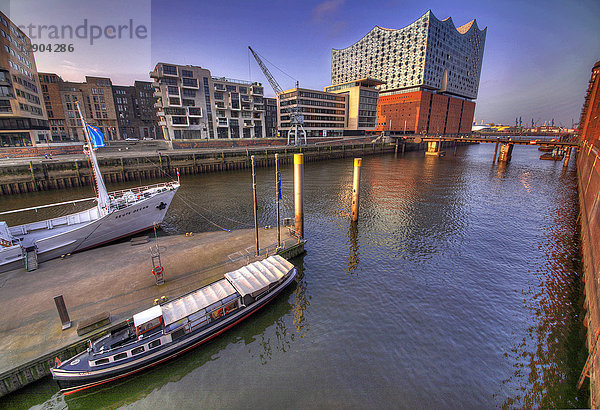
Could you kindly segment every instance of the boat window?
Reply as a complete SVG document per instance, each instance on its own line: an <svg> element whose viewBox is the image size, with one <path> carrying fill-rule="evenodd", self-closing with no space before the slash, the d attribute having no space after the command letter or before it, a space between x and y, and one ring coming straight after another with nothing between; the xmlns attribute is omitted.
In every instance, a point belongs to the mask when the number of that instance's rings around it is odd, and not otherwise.
<svg viewBox="0 0 600 410"><path fill-rule="evenodd" d="M149 343L148 346L149 349L152 349L161 345L161 341L160 338Z"/></svg>
<svg viewBox="0 0 600 410"><path fill-rule="evenodd" d="M144 352L145 350L144 346L141 346L131 350L131 354L134 355L136 355Z"/></svg>
<svg viewBox="0 0 600 410"><path fill-rule="evenodd" d="M144 333L161 325L161 317L157 317L157 318L151 320L145 323L140 324L137 328L137 331L138 335Z"/></svg>
<svg viewBox="0 0 600 410"><path fill-rule="evenodd" d="M127 352L122 352L124 353L120 353L114 356L113 359L115 361L122 360L128 357Z"/></svg>
<svg viewBox="0 0 600 410"><path fill-rule="evenodd" d="M104 364L109 363L109 359L107 358L103 358L105 359L102 359L95 361L95 364L96 366Z"/></svg>

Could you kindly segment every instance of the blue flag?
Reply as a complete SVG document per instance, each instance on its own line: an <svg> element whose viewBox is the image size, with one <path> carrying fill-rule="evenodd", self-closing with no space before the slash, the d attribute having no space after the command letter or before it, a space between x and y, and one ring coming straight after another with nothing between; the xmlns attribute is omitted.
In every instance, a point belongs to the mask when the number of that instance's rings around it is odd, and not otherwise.
<svg viewBox="0 0 600 410"><path fill-rule="evenodd" d="M99 129L99 128L86 124L91 140L92 144L94 148L103 147L105 146L104 142L104 138L102 133Z"/></svg>
<svg viewBox="0 0 600 410"><path fill-rule="evenodd" d="M278 162L278 167L277 172L278 170L277 177L278 193L278 197L281 201L282 197L281 182L281 178L279 164Z"/></svg>

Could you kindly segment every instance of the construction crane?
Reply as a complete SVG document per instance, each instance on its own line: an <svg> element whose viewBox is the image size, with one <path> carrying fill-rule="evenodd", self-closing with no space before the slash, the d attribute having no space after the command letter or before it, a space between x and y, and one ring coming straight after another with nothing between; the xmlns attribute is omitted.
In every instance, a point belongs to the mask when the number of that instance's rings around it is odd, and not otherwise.
<svg viewBox="0 0 600 410"><path fill-rule="evenodd" d="M307 144L307 139L306 132L303 127L304 117L300 115L297 107L291 108L287 107L282 110L290 115L291 125L290 129L288 131L287 140L287 144L290 145L290 140L293 134L295 145L301 145L299 138L299 131L304 139L304 144ZM248 47L274 91L276 96L283 92L283 90L257 54L249 45ZM296 80L296 87L298 90L298 83Z"/></svg>

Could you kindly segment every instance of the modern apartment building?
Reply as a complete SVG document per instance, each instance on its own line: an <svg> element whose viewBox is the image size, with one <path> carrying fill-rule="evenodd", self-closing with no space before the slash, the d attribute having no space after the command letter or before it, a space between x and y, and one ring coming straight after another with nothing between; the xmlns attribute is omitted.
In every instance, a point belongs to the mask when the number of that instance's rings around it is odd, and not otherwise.
<svg viewBox="0 0 600 410"><path fill-rule="evenodd" d="M156 101L155 105L158 110L159 125L166 140L183 139L234 138L261 138L266 136L263 94L264 90L260 83L212 76L210 71L198 66L158 63L149 76L155 80L153 84Z"/></svg>
<svg viewBox="0 0 600 410"><path fill-rule="evenodd" d="M28 146L35 145L39 142L46 143L49 139L50 135L46 112L43 102L34 56L31 50L31 41L21 30L0 11L0 147L15 146Z"/></svg>
<svg viewBox="0 0 600 410"><path fill-rule="evenodd" d="M269 98L265 97L264 99L265 115L265 129L267 138L277 138L277 98Z"/></svg>
<svg viewBox="0 0 600 410"><path fill-rule="evenodd" d="M332 85L342 84L360 78L375 78L386 82L378 87L380 91L377 126L379 130L415 132L462 132L471 126L474 110L472 100L477 97L486 33L486 28L480 31L475 20L456 28L451 18L439 20L429 11L413 23L401 29L387 29L376 26L359 41L344 49L332 50Z"/></svg>
<svg viewBox="0 0 600 410"><path fill-rule="evenodd" d="M146 138L156 139L157 133L157 110L154 106L152 82L135 81L133 86L117 86L113 85L113 92L118 124L119 132L122 139L142 139Z"/></svg>
<svg viewBox="0 0 600 410"><path fill-rule="evenodd" d="M379 91L376 87L385 83L376 79L364 78L358 80L346 82L341 84L325 87L326 92L338 94L344 94L348 96L347 104L346 135L357 134L355 135L363 134L367 130L375 130L376 126L378 101Z"/></svg>
<svg viewBox="0 0 600 410"><path fill-rule="evenodd" d="M299 87L281 92L277 96L278 119L279 131L283 138L292 127L290 111L295 111L304 118L303 127L307 134L307 137L319 137L342 136L347 124L346 120L348 105L348 95L344 94L339 94L322 91L299 88Z"/></svg>
<svg viewBox="0 0 600 410"><path fill-rule="evenodd" d="M48 118L51 131L51 138L53 142L66 141L81 141L85 139L82 126L75 102L78 102L86 121L99 128L102 132L106 141L121 139L117 121L117 116L113 91L113 86L110 78L86 76L86 81L82 83L63 81L61 77L53 73L40 73L39 78L43 94L43 98L48 114Z"/></svg>

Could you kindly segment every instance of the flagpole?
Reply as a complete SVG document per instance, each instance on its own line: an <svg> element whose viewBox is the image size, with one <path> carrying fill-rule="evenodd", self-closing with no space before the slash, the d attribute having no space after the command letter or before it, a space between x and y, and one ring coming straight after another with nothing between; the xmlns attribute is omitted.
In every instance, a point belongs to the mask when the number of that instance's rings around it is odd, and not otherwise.
<svg viewBox="0 0 600 410"><path fill-rule="evenodd" d="M280 191L281 193L280 186L280 175L278 155L276 152L275 156L276 178L276 198L277 210L276 214L277 222L277 248L281 247L281 241L280 218Z"/></svg>

